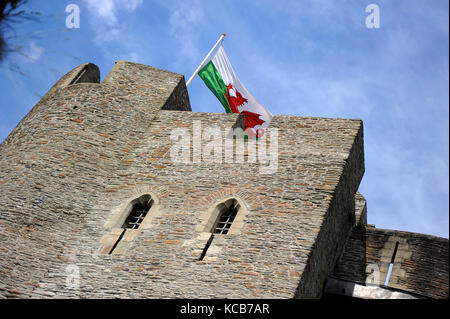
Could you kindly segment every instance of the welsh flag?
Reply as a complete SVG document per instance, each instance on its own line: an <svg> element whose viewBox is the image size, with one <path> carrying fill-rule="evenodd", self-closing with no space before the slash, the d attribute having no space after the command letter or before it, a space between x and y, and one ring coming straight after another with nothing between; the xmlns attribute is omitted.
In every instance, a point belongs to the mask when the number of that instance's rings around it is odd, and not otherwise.
<svg viewBox="0 0 450 319"><path fill-rule="evenodd" d="M268 126L273 116L266 108L261 105L245 87L241 82L234 71L222 46L220 46L212 58L204 64L198 73L206 85L220 101L227 113L242 113L245 117L245 131L250 135L258 137L262 136L265 130Z"/></svg>

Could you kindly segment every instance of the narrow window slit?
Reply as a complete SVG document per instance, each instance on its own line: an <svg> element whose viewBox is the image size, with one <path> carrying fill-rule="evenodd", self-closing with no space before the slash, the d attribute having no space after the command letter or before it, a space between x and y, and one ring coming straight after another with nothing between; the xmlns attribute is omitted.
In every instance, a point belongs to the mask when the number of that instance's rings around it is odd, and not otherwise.
<svg viewBox="0 0 450 319"><path fill-rule="evenodd" d="M205 256L207 251L211 244L214 238L214 234L211 234L209 239L204 248L199 259L199 261L202 261Z"/></svg>
<svg viewBox="0 0 450 319"><path fill-rule="evenodd" d="M120 241L123 237L124 233L125 233L126 229L123 229L123 230L119 237L112 248L111 249L108 254L112 254L112 253L117 246Z"/></svg>
<svg viewBox="0 0 450 319"><path fill-rule="evenodd" d="M388 286L389 281L392 271L393 266L395 261L395 259L399 244L399 242L396 242L396 243L391 260L386 277L385 281L384 286Z"/></svg>

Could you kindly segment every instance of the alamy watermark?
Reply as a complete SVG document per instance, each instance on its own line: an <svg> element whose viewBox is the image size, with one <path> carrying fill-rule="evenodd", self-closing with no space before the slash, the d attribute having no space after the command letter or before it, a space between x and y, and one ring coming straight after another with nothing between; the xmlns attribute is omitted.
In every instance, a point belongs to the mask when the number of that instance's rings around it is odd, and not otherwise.
<svg viewBox="0 0 450 319"><path fill-rule="evenodd" d="M215 163L215 164L228 163L244 163L246 157L247 163L259 165L259 174L272 174L276 172L278 168L278 128L270 128L265 130L265 134L258 138L252 137L240 128L226 128L206 126L203 128L201 120L194 120L192 130L185 128L176 128L171 131L170 139L173 143L170 149L170 156L173 163L184 164Z"/></svg>
<svg viewBox="0 0 450 319"><path fill-rule="evenodd" d="M76 28L80 28L80 10L78 5L74 4L70 4L66 6L65 11L65 12L70 14L66 17L65 23L66 27L70 29Z"/></svg>
<svg viewBox="0 0 450 319"><path fill-rule="evenodd" d="M79 289L80 283L80 278L79 267L75 264L70 264L68 265L67 265L65 270L66 272L66 288L69 289Z"/></svg>
<svg viewBox="0 0 450 319"><path fill-rule="evenodd" d="M366 17L365 23L366 27L370 29L375 28L377 29L380 28L380 10L378 5L376 4L370 4L366 6L365 11L365 12L370 14Z"/></svg>

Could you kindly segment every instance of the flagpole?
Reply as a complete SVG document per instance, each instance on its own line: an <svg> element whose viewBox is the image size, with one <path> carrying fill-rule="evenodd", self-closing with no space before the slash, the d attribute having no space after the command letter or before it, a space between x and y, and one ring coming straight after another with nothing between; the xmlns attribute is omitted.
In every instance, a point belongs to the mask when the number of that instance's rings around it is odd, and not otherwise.
<svg viewBox="0 0 450 319"><path fill-rule="evenodd" d="M186 87L189 86L189 85L195 76L203 65L205 61L209 58L212 53L216 48L222 40L226 35L226 33L222 33L222 34L219 39L213 47L209 52L201 63L189 79L186 84Z"/></svg>

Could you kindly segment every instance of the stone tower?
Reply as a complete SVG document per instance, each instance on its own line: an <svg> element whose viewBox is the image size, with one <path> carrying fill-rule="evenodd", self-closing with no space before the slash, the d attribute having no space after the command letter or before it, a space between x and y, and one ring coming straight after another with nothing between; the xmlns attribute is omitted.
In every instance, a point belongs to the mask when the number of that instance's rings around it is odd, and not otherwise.
<svg viewBox="0 0 450 319"><path fill-rule="evenodd" d="M364 172L363 124L361 120L284 116L275 116L271 123L277 134L268 136L266 152L272 152L276 170L260 174L264 161L249 161L251 140L244 140L243 161L210 161L204 155L210 142L211 128L221 131L220 147L231 141L237 145L239 137L227 135L227 131L240 125L241 118L235 114L192 113L183 75L151 67L119 60L101 83L98 67L90 63L79 66L60 79L25 117L0 146L0 295L4 297L33 298L60 297L79 298L317 298L339 294L368 297L381 296L395 297L395 292L410 297L448 298L448 240L424 235L378 229L366 224L366 201L357 191ZM188 161L173 161L174 131L183 132L179 137L189 155ZM376 289L364 284L373 272L370 265L375 265L379 276ZM394 259L390 286L377 285L386 277L390 259ZM214 149L214 155L221 154L222 148ZM262 144L257 144L258 160Z"/></svg>

